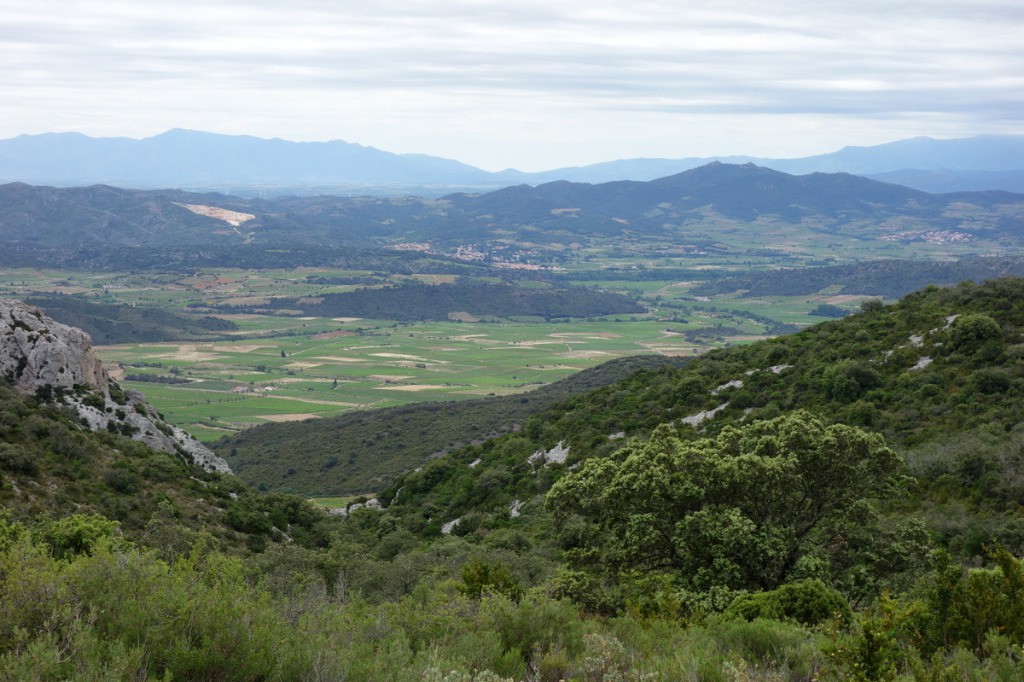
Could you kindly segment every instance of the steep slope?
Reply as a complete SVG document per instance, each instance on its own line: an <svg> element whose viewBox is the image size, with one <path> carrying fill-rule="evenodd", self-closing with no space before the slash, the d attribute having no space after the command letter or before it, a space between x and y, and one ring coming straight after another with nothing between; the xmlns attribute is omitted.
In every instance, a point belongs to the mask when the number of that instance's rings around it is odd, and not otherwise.
<svg viewBox="0 0 1024 682"><path fill-rule="evenodd" d="M720 433L726 426L776 417L800 408L832 422L859 426L883 435L901 454L918 484L905 492L906 513L921 519L946 546L968 556L981 556L983 543L994 537L1016 553L1024 549L1024 534L1015 518L1024 488L1024 465L1018 455L1024 440L1020 427L1024 415L1024 279L1009 278L945 289L930 287L888 307L872 303L864 312L840 321L824 323L793 335L710 353L683 367L635 375L553 406L528 420L520 432L457 451L395 481L379 494L390 515L415 532L487 533L511 525L548 524L539 494L586 458L607 456L622 445L621 437L644 436L660 425L669 423L682 440ZM458 519L472 519L464 525L447 525Z"/></svg>
<svg viewBox="0 0 1024 682"><path fill-rule="evenodd" d="M120 535L141 542L172 557L188 552L197 542L236 553L260 549L277 542L309 547L322 546L327 540L329 519L301 499L280 495L259 495L233 476L204 469L174 454L155 449L107 429L93 431L83 426L78 413L70 407L41 402L0 383L0 528L9 519L36 525L61 522L65 517L97 514L118 522Z"/></svg>
<svg viewBox="0 0 1024 682"><path fill-rule="evenodd" d="M0 299L0 525L11 518L36 524L57 523L66 516L98 514L118 522L121 533L175 556L205 537L214 545L235 551L264 548L268 542L278 541L312 547L326 544L326 517L298 498L259 495L232 476L225 462L181 430L165 423L139 393L122 390L104 371L85 332L55 322L35 308L16 301Z"/></svg>
<svg viewBox="0 0 1024 682"><path fill-rule="evenodd" d="M94 352L90 337L79 329L61 324L43 314L39 309L14 300L0 299L0 372L18 392L69 407L76 412L82 423L94 430L102 429L127 435L155 449L178 454L189 462L211 471L231 473L227 463L184 431L166 423L138 392L122 390L106 373Z"/></svg>

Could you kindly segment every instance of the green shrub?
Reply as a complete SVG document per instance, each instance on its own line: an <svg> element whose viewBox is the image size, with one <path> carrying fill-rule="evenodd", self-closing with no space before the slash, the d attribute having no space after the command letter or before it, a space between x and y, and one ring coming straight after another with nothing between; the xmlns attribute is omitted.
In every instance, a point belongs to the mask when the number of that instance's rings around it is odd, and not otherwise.
<svg viewBox="0 0 1024 682"><path fill-rule="evenodd" d="M782 679L805 680L814 679L824 657L806 631L797 625L771 620L757 619L751 622L739 621L718 621L708 624L714 635L715 645L734 668L738 659L749 672L745 675L732 676L731 679Z"/></svg>
<svg viewBox="0 0 1024 682"><path fill-rule="evenodd" d="M102 411L106 408L106 402L103 396L99 393L90 391L84 395L81 401L83 405L89 406Z"/></svg>
<svg viewBox="0 0 1024 682"><path fill-rule="evenodd" d="M516 602L522 595L523 591L518 581L511 574L506 566L500 563L490 563L475 557L464 565L461 572L463 584L459 589L467 596L474 599L478 599L484 594L491 592L499 593Z"/></svg>
<svg viewBox="0 0 1024 682"><path fill-rule="evenodd" d="M20 474L30 476L36 476L39 472L37 457L27 452L18 446L8 443L0 443L0 468L15 474Z"/></svg>
<svg viewBox="0 0 1024 682"><path fill-rule="evenodd" d="M852 614L849 604L839 592L816 579L808 579L785 584L774 590L740 596L726 610L727 615L737 616L749 621L756 619L788 620L808 625L817 625L836 618L845 623L851 620Z"/></svg>
<svg viewBox="0 0 1024 682"><path fill-rule="evenodd" d="M36 539L47 545L51 554L57 558L67 558L79 555L90 554L102 545L111 541L118 529L118 523L96 514L75 514L70 516L42 523L33 530Z"/></svg>
<svg viewBox="0 0 1024 682"><path fill-rule="evenodd" d="M108 386L108 392L111 398L117 405L127 405L127 397L124 390L115 382L111 381Z"/></svg>
<svg viewBox="0 0 1024 682"><path fill-rule="evenodd" d="M989 556L996 564L995 568L966 570L944 552L937 554L935 571L924 583L927 605L932 616L928 630L930 646L933 650L960 643L980 652L987 636L992 630L1004 635L1015 645L1024 645L1024 565L1004 549L998 546L989 552Z"/></svg>
<svg viewBox="0 0 1024 682"><path fill-rule="evenodd" d="M571 657L577 656L583 649L583 626L576 608L567 601L556 601L542 595L532 592L526 594L517 604L504 595L492 594L483 598L480 609L480 621L483 626L498 633L505 649L517 652L524 663L539 662L543 656L552 651L563 650ZM497 671L503 674L510 671Z"/></svg>
<svg viewBox="0 0 1024 682"><path fill-rule="evenodd" d="M967 354L974 353L984 346L986 342L1000 340L1002 335L1001 327L996 321L987 315L981 314L966 314L958 317L952 324L949 335L949 349Z"/></svg>

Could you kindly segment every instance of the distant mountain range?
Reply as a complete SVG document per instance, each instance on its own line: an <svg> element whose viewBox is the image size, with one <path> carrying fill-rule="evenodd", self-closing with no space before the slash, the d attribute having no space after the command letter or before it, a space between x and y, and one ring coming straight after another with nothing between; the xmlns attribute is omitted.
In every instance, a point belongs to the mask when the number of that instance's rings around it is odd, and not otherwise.
<svg viewBox="0 0 1024 682"><path fill-rule="evenodd" d="M508 170L494 174L453 160L419 154L396 154L339 140L327 142L299 142L175 129L146 139L94 138L76 133L25 135L0 141L0 181L64 186L107 184L136 188L172 187L197 190L213 190L250 196L308 195L317 193L386 195L413 194L436 197L457 190L483 190L523 183L534 185L559 180L594 183L627 180L645 181L671 175L716 161L755 164L789 173L838 172L854 173L933 192L993 189L1024 192L1024 136L985 136L946 140L921 137L869 147L847 147L833 153L795 159L724 157L668 159L631 159L532 173Z"/></svg>
<svg viewBox="0 0 1024 682"><path fill-rule="evenodd" d="M785 226L813 235L837 234L858 239L878 239L913 230L948 231L958 239L1024 238L1024 196L1002 192L970 192L936 195L843 173L792 175L750 164L714 163L648 182L620 181L593 185L561 181L536 186L518 185L483 194L454 193L440 199L400 198L291 197L273 200L167 190L135 190L101 186L62 189L14 183L0 186L0 239L10 250L36 248L204 246L229 245L367 247L426 242L449 248L471 244L491 251L513 247L565 249L567 245L631 238L717 242L739 225L752 224L757 231L770 231Z"/></svg>

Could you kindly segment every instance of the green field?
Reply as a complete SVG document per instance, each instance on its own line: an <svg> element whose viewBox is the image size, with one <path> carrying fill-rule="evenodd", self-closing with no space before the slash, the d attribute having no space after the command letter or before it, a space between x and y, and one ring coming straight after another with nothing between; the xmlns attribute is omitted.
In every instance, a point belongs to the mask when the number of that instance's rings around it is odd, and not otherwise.
<svg viewBox="0 0 1024 682"><path fill-rule="evenodd" d="M688 295L694 283L669 280L625 281L609 280L584 284L639 297L650 313L546 323L539 319L399 323L395 321L251 314L220 315L239 327L216 341L141 343L97 347L100 356L113 376L129 388L140 391L168 420L208 442L256 424L327 417L349 411L433 400L456 400L525 392L615 357L645 353L693 356L714 347L753 341L775 333L765 321L801 325L820 321L806 313L823 300L854 307L863 299L835 297L830 291L819 296L746 300L727 295L709 299ZM39 292L81 293L98 302L161 307L178 312L215 310L214 306L285 296L312 296L354 288L350 285L319 284L327 278L368 277L366 272L319 269L284 271L221 270L184 275L99 273L21 270L0 271L0 295L24 296ZM446 274L382 278L382 282L416 281L440 284L454 279ZM526 280L525 286L547 286Z"/></svg>

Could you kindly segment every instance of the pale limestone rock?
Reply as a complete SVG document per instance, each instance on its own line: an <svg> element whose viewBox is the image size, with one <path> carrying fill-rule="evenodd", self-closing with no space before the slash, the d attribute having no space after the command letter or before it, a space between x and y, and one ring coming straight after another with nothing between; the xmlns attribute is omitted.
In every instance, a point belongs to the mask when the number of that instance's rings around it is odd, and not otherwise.
<svg viewBox="0 0 1024 682"><path fill-rule="evenodd" d="M539 464L546 466L553 464L564 464L569 454L570 447L563 442L565 441L560 441L555 447L549 450L540 450L532 454L527 461L535 467Z"/></svg>
<svg viewBox="0 0 1024 682"><path fill-rule="evenodd" d="M114 391L120 397L123 392L123 403L116 402L111 394L112 383L93 349L90 337L82 330L58 323L38 309L19 301L0 299L0 375L6 376L18 391L28 394L45 396L74 408L82 420L93 430L113 428L160 451L177 453L210 471L232 473L225 461L184 431L165 423L145 400L142 394L135 391Z"/></svg>
<svg viewBox="0 0 1024 682"><path fill-rule="evenodd" d="M39 309L14 300L0 299L0 373L7 377L15 388L24 393L35 393L38 386L49 385L54 388L70 390L77 385L104 392L107 388L108 381L100 362L93 351L90 337L82 330L61 324L44 315Z"/></svg>
<svg viewBox="0 0 1024 682"><path fill-rule="evenodd" d="M338 516L345 517L354 512L360 509L368 509L376 511L380 511L383 507L377 498L371 498L363 502L350 504L345 507L336 507L328 509L328 514L332 516Z"/></svg>
<svg viewBox="0 0 1024 682"><path fill-rule="evenodd" d="M909 369L912 370L918 370L923 369L930 365L934 360L929 356L920 356L916 364Z"/></svg>
<svg viewBox="0 0 1024 682"><path fill-rule="evenodd" d="M717 395L723 391L732 388L742 388L744 384L743 380L736 379L725 383L715 388L711 391L711 395Z"/></svg>
<svg viewBox="0 0 1024 682"><path fill-rule="evenodd" d="M718 413L726 408L730 404L727 402L711 410L703 411L693 415L682 418L679 420L681 423L689 425L695 428L705 421L712 418Z"/></svg>

